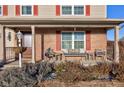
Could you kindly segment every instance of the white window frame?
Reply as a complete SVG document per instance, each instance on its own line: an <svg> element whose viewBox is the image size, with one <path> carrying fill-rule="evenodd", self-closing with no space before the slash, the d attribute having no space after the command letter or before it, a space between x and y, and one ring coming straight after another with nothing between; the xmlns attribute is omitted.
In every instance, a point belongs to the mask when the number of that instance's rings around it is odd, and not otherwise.
<svg viewBox="0 0 124 93"><path fill-rule="evenodd" d="M1 8L1 12L0 16L4 15L3 14L3 6L1 5L0 4Z"/></svg>
<svg viewBox="0 0 124 93"><path fill-rule="evenodd" d="M62 14L62 6L67 6L65 5L61 5L60 10L60 14L63 16L85 16L86 14L86 9L85 5L70 5L72 8L72 13L70 14ZM84 8L84 14L74 14L74 6L83 6Z"/></svg>
<svg viewBox="0 0 124 93"><path fill-rule="evenodd" d="M33 16L34 12L34 6L32 5L28 5L32 7L32 14L22 14L22 6L29 6L27 5L21 5L20 8L20 12L21 16Z"/></svg>
<svg viewBox="0 0 124 93"><path fill-rule="evenodd" d="M86 10L85 5L74 5L73 8L73 15L76 16L85 16L85 14ZM74 6L83 6L84 8L84 13L82 14L74 14Z"/></svg>
<svg viewBox="0 0 124 93"><path fill-rule="evenodd" d="M60 14L64 16L68 16L73 15L73 9L72 5L61 5L60 10ZM63 14L62 11L62 7L64 6L71 6L72 7L72 11L71 14Z"/></svg>
<svg viewBox="0 0 124 93"><path fill-rule="evenodd" d="M75 42L74 37L74 33L77 32L83 32L84 34L84 46L83 50L86 50L86 35L85 31L61 31L61 50L63 50L62 45L62 33L65 32L71 32L72 34L72 49L74 49L74 40Z"/></svg>

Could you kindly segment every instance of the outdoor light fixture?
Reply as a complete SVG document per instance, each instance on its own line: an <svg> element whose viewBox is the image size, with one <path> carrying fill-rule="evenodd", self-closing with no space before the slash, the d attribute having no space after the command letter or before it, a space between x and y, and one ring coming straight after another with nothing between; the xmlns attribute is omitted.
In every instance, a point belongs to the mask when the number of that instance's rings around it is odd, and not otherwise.
<svg viewBox="0 0 124 93"><path fill-rule="evenodd" d="M23 36L23 35L20 31L16 33L17 36L19 49L21 49L21 40ZM22 67L22 60L21 55L21 51L19 51L19 67Z"/></svg>

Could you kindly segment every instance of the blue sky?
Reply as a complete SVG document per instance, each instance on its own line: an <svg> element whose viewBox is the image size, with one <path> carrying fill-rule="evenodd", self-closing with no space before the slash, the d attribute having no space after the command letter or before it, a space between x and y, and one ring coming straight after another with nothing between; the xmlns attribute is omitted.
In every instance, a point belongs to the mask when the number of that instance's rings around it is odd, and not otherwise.
<svg viewBox="0 0 124 93"><path fill-rule="evenodd" d="M118 19L124 19L124 5L107 5L107 18ZM114 40L114 30L109 30L107 34L108 41L109 40ZM120 30L119 36L120 38L124 37L124 28Z"/></svg>

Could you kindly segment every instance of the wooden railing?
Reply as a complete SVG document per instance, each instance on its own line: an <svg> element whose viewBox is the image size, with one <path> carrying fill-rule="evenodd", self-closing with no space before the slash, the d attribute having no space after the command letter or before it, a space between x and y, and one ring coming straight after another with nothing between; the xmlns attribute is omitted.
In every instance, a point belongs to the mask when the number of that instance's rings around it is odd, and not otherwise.
<svg viewBox="0 0 124 93"><path fill-rule="evenodd" d="M6 60L9 61L14 61L16 57L16 52L15 54L14 48L17 48L15 47L6 47Z"/></svg>

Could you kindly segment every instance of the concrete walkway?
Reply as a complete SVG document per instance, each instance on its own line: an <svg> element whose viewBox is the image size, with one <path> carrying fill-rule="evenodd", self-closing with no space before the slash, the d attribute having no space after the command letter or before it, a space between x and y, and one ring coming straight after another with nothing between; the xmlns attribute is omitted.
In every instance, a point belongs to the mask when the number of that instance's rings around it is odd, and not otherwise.
<svg viewBox="0 0 124 93"><path fill-rule="evenodd" d="M19 67L19 61L17 59L16 61L10 62L6 64L2 67L0 69L3 70L8 68ZM22 63L30 63L30 60L24 60L26 59L22 60Z"/></svg>
<svg viewBox="0 0 124 93"><path fill-rule="evenodd" d="M87 67L87 66L91 66L98 65L100 63L104 63L104 62L97 60L86 60L84 61L80 61L80 64ZM19 67L19 65L18 60L13 62L3 65L5 66L1 68L0 69L3 70L8 68ZM26 63L30 63L32 61L28 60L24 60L21 62ZM112 63L110 61L106 61L105 63ZM58 61L57 63L59 63Z"/></svg>
<svg viewBox="0 0 124 93"><path fill-rule="evenodd" d="M6 64L1 68L0 69L2 70L15 67L18 67L18 61L16 61Z"/></svg>

